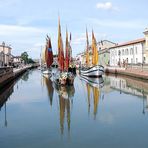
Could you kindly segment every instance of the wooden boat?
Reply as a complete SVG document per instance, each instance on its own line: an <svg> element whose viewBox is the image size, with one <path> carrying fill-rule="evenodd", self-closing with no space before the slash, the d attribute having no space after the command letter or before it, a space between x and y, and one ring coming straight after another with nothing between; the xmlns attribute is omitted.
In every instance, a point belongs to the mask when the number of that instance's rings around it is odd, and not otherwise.
<svg viewBox="0 0 148 148"><path fill-rule="evenodd" d="M104 71L104 67L100 65L95 65L97 66L94 66L86 68L82 68L80 72L81 75L89 77L101 77L103 75Z"/></svg>
<svg viewBox="0 0 148 148"><path fill-rule="evenodd" d="M48 36L47 34L46 42L45 55L46 68L43 69L42 72L43 75L48 75L48 77L51 77L52 73L51 66L53 62L53 55L52 51L51 40Z"/></svg>
<svg viewBox="0 0 148 148"><path fill-rule="evenodd" d="M59 71L55 73L54 73L53 77L53 81L58 85L73 85L74 81L74 74L73 74L70 72L68 72L69 65L70 59L69 55L71 47L70 46L70 42L68 40L68 33L66 28L66 38L65 59L64 56L63 43L61 33L60 19L59 21L58 30L58 63Z"/></svg>
<svg viewBox="0 0 148 148"><path fill-rule="evenodd" d="M60 73L56 72L58 73L53 74L53 81L58 85L73 85L74 83L74 78L75 78L73 74L69 72L58 72Z"/></svg>
<svg viewBox="0 0 148 148"><path fill-rule="evenodd" d="M97 46L95 37L93 31L92 32L92 48L91 46L92 52L92 58L91 58L92 60L90 64L90 60L89 56L90 58L89 51L90 53L89 49L90 49L88 38L87 28L86 30L86 37L87 41L86 52L86 66L85 68L81 68L80 70L80 74L88 77L101 77L103 75L104 71L104 67L100 65L98 65L98 62L99 60Z"/></svg>
<svg viewBox="0 0 148 148"><path fill-rule="evenodd" d="M97 78L84 76L81 75L80 78L81 80L86 82L92 86L94 87L101 88L104 86L104 81L102 77Z"/></svg>

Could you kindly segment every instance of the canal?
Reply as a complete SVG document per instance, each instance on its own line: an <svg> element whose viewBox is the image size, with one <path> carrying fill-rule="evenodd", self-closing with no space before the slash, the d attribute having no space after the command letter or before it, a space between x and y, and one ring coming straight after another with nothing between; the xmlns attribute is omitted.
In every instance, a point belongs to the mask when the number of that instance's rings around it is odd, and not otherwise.
<svg viewBox="0 0 148 148"><path fill-rule="evenodd" d="M60 148L109 148L107 147L114 148L145 148L148 146L148 142L147 138L148 132L148 83L125 77L104 76L103 79L98 87L94 87L91 83L86 82L77 75L73 86L65 88L59 88L52 83L52 81L47 79L42 76L39 70L32 70L27 72L16 81L7 86L7 89L0 90L0 148L47 148L51 147Z"/></svg>

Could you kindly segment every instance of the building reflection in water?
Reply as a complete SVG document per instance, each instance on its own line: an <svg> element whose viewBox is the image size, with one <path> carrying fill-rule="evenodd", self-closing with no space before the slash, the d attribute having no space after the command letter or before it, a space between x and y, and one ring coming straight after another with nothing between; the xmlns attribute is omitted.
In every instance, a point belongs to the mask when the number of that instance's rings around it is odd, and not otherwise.
<svg viewBox="0 0 148 148"><path fill-rule="evenodd" d="M15 82L14 82L10 83L10 84L5 86L0 92L0 109L1 111L4 106L4 111L5 115L4 124L6 128L8 123L7 120L7 104L6 106L7 101L10 97L12 94L14 90L14 87L13 89Z"/></svg>
<svg viewBox="0 0 148 148"><path fill-rule="evenodd" d="M29 71L26 72L21 76L16 79L16 80L11 82L3 88L1 89L0 94L0 112L4 106L5 118L4 124L6 128L8 126L7 117L7 102L9 98L10 100L10 97L14 91L14 86L16 83L16 87L18 90L18 86L19 87L17 82L18 82L19 79L21 79L25 81L27 81L29 77L27 76L30 74Z"/></svg>
<svg viewBox="0 0 148 148"><path fill-rule="evenodd" d="M144 115L147 110L148 112L148 83L144 81L130 78L128 77L115 77L109 76L108 78L110 81L110 87L112 90L116 90L120 92L120 94L123 93L130 94L138 97L143 99L143 107L142 112Z"/></svg>
<svg viewBox="0 0 148 148"><path fill-rule="evenodd" d="M72 102L75 91L75 90L74 86L59 86L55 84L54 83L54 87L58 94L59 98L59 105L60 109L59 107L60 123L60 129L62 136L64 132L64 123L66 119L67 121L67 126L68 132L70 132L70 128L71 116L71 110Z"/></svg>

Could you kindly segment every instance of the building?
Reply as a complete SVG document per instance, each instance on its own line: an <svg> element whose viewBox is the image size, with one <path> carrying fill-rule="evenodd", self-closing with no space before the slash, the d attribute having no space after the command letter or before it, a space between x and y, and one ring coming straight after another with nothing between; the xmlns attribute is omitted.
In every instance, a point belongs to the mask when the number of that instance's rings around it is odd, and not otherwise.
<svg viewBox="0 0 148 148"><path fill-rule="evenodd" d="M21 57L22 56L13 56L13 65L14 67L18 67L22 65L24 63Z"/></svg>
<svg viewBox="0 0 148 148"><path fill-rule="evenodd" d="M106 40L102 40L98 42L97 45L99 57L99 60L98 64L101 65L105 66L109 64L109 59L110 57L109 52L109 48L116 45L117 44L110 41ZM85 52L83 52L78 54L77 54L76 58L77 64L78 65L84 66L86 63L86 56ZM90 54L89 60L91 64L92 58L92 52L91 47L90 45L89 52L89 56Z"/></svg>
<svg viewBox="0 0 148 148"><path fill-rule="evenodd" d="M145 38L142 38L131 41L124 43L115 45L115 46L110 48L110 66L123 66L126 64L124 63L133 65L136 64L141 64L148 63L148 29L146 29L144 33L145 34Z"/></svg>
<svg viewBox="0 0 148 148"><path fill-rule="evenodd" d="M104 40L98 43L99 53L99 65L101 65L105 67L109 65L110 61L110 52L109 48L114 46L117 44L107 40Z"/></svg>
<svg viewBox="0 0 148 148"><path fill-rule="evenodd" d="M9 46L5 45L5 42L3 42L0 46L0 67L5 66L10 66L12 62L11 53L11 49L13 49Z"/></svg>

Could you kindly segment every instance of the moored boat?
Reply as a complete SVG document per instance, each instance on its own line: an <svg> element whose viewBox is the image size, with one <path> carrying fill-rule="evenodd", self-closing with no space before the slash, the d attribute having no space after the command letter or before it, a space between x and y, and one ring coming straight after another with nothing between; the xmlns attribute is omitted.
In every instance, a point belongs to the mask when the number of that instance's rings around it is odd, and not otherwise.
<svg viewBox="0 0 148 148"><path fill-rule="evenodd" d="M103 75L104 71L104 67L100 65L97 65L95 66L84 68L81 69L80 74L85 76L92 77L101 77Z"/></svg>
<svg viewBox="0 0 148 148"><path fill-rule="evenodd" d="M52 48L50 36L49 38L47 34L46 43L45 53L45 57L46 67L48 67L41 72L43 73L41 74L46 75L50 78L52 75L51 64L52 66L53 61L53 57Z"/></svg>
<svg viewBox="0 0 148 148"><path fill-rule="evenodd" d="M58 33L58 62L59 72L58 70L55 74L54 72L53 78L54 82L58 85L73 85L74 81L74 74L73 74L70 72L68 72L70 60L71 55L70 54L70 50L71 48L70 43L68 40L68 33L66 28L66 36L65 51L65 57L64 55L63 44L61 32L60 20L59 18ZM71 34L70 36L70 40L71 42Z"/></svg>
<svg viewBox="0 0 148 148"><path fill-rule="evenodd" d="M88 36L87 28L86 30L86 45L87 43L86 48L86 67L80 69L80 74L88 77L101 77L103 75L104 71L104 67L100 65L98 65L99 58L98 55L98 51L96 41L96 39L94 35L94 33L92 30L92 45L91 47L92 51L88 50L90 49L89 43ZM92 52L92 56L91 61L90 63L90 53L88 52Z"/></svg>

